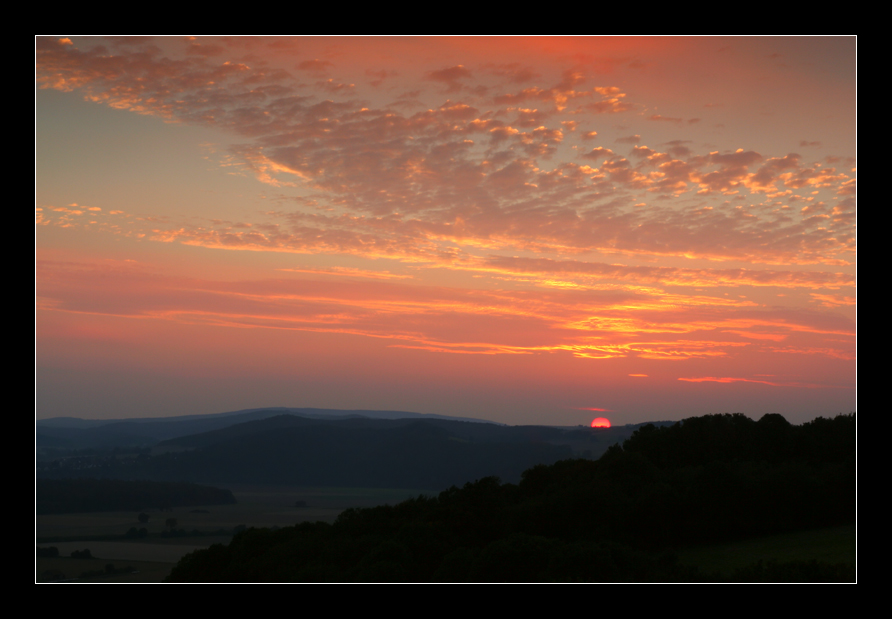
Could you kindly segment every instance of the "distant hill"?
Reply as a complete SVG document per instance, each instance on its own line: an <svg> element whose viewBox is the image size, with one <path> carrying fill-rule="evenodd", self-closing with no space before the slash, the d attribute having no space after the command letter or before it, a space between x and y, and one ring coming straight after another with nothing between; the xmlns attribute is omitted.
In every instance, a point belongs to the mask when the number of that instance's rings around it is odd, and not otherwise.
<svg viewBox="0 0 892 619"><path fill-rule="evenodd" d="M152 442L151 455L143 451L139 457L125 457L118 451L39 461L37 477L90 477L176 481L221 485L245 483L320 486L440 488L494 475L509 483L518 481L523 471L538 464L550 464L573 456L594 458L632 435L637 425L598 430L587 427L510 426L415 415L407 418L375 419L358 415L311 415L282 414L268 416L275 408L207 419L202 432L185 433L203 420L113 423L93 428L66 428L73 435L89 431L112 442L117 438L136 435L135 431L155 427L163 431L141 435L146 442L166 432L177 436ZM245 417L254 419L234 424Z"/></svg>
<svg viewBox="0 0 892 619"><path fill-rule="evenodd" d="M221 429L245 422L259 420L282 415L290 415L308 418L329 419L342 419L360 417L375 419L441 419L498 425L488 421L478 419L425 414L401 411L353 410L272 407L268 408L249 409L215 414L151 418L88 420L71 417L52 418L35 422L37 449L100 449L150 447L164 440Z"/></svg>
<svg viewBox="0 0 892 619"><path fill-rule="evenodd" d="M431 490L494 475L507 482L517 482L524 469L572 457L597 458L611 446L628 439L641 424L599 429L587 427L510 426L473 419L395 411L271 408L239 411L215 415L146 419L97 421L64 418L36 422L38 453L37 477L45 478L88 477L186 482L221 485L245 483L326 486L427 488Z"/></svg>

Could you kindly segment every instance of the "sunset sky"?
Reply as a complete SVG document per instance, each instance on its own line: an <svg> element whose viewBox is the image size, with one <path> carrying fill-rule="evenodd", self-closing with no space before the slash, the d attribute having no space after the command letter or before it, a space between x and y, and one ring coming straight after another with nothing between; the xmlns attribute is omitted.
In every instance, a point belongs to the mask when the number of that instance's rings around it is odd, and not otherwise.
<svg viewBox="0 0 892 619"><path fill-rule="evenodd" d="M714 413L782 414L794 423L856 410L856 39L852 37L720 38L105 38L56 36L36 38L36 417L116 418L207 413L271 406L401 410L482 418L512 424L587 425L597 416L617 425Z"/></svg>

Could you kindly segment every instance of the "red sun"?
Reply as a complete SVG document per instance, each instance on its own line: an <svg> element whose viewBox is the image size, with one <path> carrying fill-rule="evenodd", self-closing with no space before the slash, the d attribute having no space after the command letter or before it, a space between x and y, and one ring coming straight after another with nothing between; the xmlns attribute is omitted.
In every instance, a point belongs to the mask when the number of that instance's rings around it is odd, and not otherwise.
<svg viewBox="0 0 892 619"><path fill-rule="evenodd" d="M611 428L611 423L608 418L600 417L594 419L591 423L591 427L596 428Z"/></svg>

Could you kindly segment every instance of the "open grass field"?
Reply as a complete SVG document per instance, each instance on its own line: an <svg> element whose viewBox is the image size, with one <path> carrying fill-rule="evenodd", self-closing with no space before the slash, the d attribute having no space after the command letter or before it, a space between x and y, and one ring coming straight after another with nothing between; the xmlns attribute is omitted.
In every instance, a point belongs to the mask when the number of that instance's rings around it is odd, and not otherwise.
<svg viewBox="0 0 892 619"><path fill-rule="evenodd" d="M138 521L136 512L106 512L42 515L36 517L36 537L39 544L54 541L83 539L98 536L122 536L130 527L146 528L151 536L160 535L165 529L165 522L172 517L177 520L176 528L207 533L225 529L231 531L235 526L258 527L290 526L302 521L318 521L333 522L339 513L349 507L369 507L389 503L394 504L424 492L420 490L352 488L303 488L243 486L231 488L239 503L231 505L177 507L170 511L144 510L150 517L149 523L142 524Z"/></svg>
<svg viewBox="0 0 892 619"><path fill-rule="evenodd" d="M350 507L370 507L389 503L394 504L424 492L419 490L351 488L306 488L251 486L230 487L239 503L232 505L179 507L171 511L143 510L151 517L147 523L139 523L136 512L104 512L37 516L35 522L36 546L56 546L61 554L59 558L37 558L35 566L36 581L58 580L46 576L62 574L65 579L78 579L79 574L104 570L107 564L112 563L117 569L132 565L139 573L98 575L83 580L93 582L161 582L176 562L187 553L218 543L228 543L235 527L284 527L307 521L333 522L341 511ZM166 521L171 518L176 520L176 529L185 531L186 535L162 538ZM127 540L123 535L132 527L148 529L148 538ZM95 559L71 559L70 552L89 549ZM230 533L225 535L213 535L222 529Z"/></svg>
<svg viewBox="0 0 892 619"><path fill-rule="evenodd" d="M180 558L191 551L218 543L228 543L232 534L214 535L217 530L231 532L237 527L283 527L306 521L333 522L345 508L394 504L419 494L434 494L419 490L347 488L306 488L243 486L231 488L238 501L236 505L183 507L172 511L144 510L151 518L145 525L138 522L136 512L110 512L38 516L36 520L37 546L57 546L61 555L57 558L37 558L35 566L35 579L39 582L63 578L82 582L161 582ZM830 562L856 564L856 527L852 525L759 538L735 543L684 549L677 552L682 565L696 566L702 574L731 574L734 570L760 561L807 561L812 559ZM168 518L176 519L178 528L187 531L183 536L161 537ZM122 536L131 527L144 527L150 532L147 538L130 540ZM70 552L85 549L91 550L94 559L71 559ZM102 573L112 563L117 570L130 565L136 573ZM81 579L79 575L93 571L93 576Z"/></svg>
<svg viewBox="0 0 892 619"><path fill-rule="evenodd" d="M150 561L119 561L103 559L73 559L69 557L38 558L36 562L35 578L36 582L107 582L130 583L161 583L170 572L174 564L170 562ZM131 573L104 573L108 564L112 564L116 571L126 567L134 568Z"/></svg>
<svg viewBox="0 0 892 619"><path fill-rule="evenodd" d="M716 573L725 574L732 574L734 570L762 561L766 563L773 560L779 562L804 561L816 560L831 563L843 563L855 565L857 549L855 524L839 527L820 529L756 538L740 542L679 550L679 564L699 567L700 572L704 574Z"/></svg>

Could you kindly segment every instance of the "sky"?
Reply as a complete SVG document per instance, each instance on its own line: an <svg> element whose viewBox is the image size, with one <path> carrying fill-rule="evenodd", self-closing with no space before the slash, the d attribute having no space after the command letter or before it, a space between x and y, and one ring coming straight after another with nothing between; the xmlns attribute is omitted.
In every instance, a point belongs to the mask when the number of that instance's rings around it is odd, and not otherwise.
<svg viewBox="0 0 892 619"><path fill-rule="evenodd" d="M719 413L782 414L794 424L856 410L856 39L852 37L228 37L52 37L35 38L35 398L37 419L65 416L101 419L211 413L271 406L396 410L480 418L511 424L578 425L605 416L615 425Z"/></svg>

